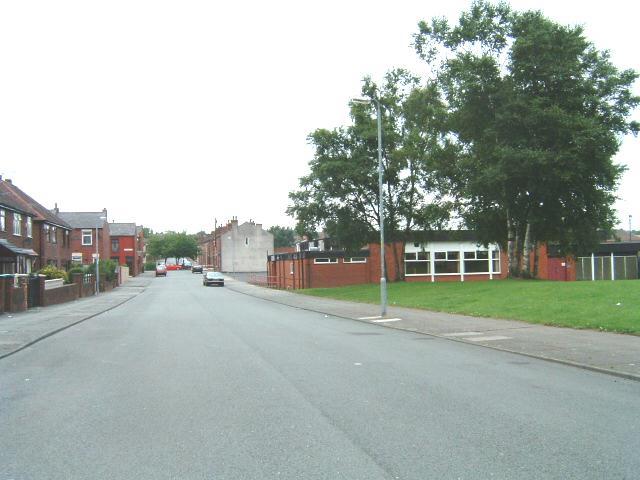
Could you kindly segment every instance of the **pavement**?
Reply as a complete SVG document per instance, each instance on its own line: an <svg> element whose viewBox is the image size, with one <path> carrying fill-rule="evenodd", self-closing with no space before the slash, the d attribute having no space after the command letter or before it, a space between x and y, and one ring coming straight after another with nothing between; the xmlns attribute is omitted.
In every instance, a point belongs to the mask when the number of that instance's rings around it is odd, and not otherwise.
<svg viewBox="0 0 640 480"><path fill-rule="evenodd" d="M52 306L32 308L25 312L0 314L0 359L4 358L17 352L69 327L112 309L130 300L144 291L154 278L152 273L147 272L136 277L130 278L126 283L111 291L102 293L97 296L87 297L74 301Z"/></svg>
<svg viewBox="0 0 640 480"><path fill-rule="evenodd" d="M315 297L289 291L271 289L249 284L237 278L231 278L226 281L227 287L243 294L302 309L397 329L420 333L453 341L509 352L613 375L633 380L640 381L640 336L546 326L517 321L476 317L389 306L385 319L380 317L379 305L367 304Z"/></svg>

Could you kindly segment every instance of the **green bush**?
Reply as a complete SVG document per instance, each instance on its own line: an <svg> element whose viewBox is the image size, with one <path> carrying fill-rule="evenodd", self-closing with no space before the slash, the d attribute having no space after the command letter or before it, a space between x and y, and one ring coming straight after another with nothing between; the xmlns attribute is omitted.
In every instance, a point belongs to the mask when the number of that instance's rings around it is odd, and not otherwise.
<svg viewBox="0 0 640 480"><path fill-rule="evenodd" d="M78 265L77 265L75 266L74 266L68 270L67 275L66 281L67 283L71 283L73 279L71 274L78 273L82 274L86 273L86 268L82 266Z"/></svg>
<svg viewBox="0 0 640 480"><path fill-rule="evenodd" d="M149 261L151 262L145 262L144 266L144 270L147 271L154 271L156 266L156 263L153 261Z"/></svg>
<svg viewBox="0 0 640 480"><path fill-rule="evenodd" d="M64 269L60 269L53 265L46 265L36 273L43 275L45 275L47 280L54 279L60 279L58 278L66 279L66 273Z"/></svg>
<svg viewBox="0 0 640 480"><path fill-rule="evenodd" d="M117 261L111 260L101 260L100 263L100 277L107 281L113 281L116 277L116 269L118 265ZM87 266L86 273L95 274L95 263L94 263Z"/></svg>

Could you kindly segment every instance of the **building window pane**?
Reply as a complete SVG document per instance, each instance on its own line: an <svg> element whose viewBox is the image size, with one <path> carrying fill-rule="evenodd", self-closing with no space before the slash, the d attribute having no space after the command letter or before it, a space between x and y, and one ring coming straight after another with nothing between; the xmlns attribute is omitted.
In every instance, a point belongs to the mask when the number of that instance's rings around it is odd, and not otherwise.
<svg viewBox="0 0 640 480"><path fill-rule="evenodd" d="M17 236L21 236L21 231L22 215L17 213L14 213L13 218L14 221L13 226L13 234Z"/></svg>
<svg viewBox="0 0 640 480"><path fill-rule="evenodd" d="M338 259L336 258L315 258L314 261L315 264L336 263L338 263Z"/></svg>
<svg viewBox="0 0 640 480"><path fill-rule="evenodd" d="M458 260L459 258L459 252L457 251L451 251L447 252L447 259L450 260Z"/></svg>
<svg viewBox="0 0 640 480"><path fill-rule="evenodd" d="M447 256L446 257L446 252L435 252L435 260L446 260Z"/></svg>
<svg viewBox="0 0 640 480"><path fill-rule="evenodd" d="M415 253L405 253L404 256L405 261L415 260L417 254Z"/></svg>
<svg viewBox="0 0 640 480"><path fill-rule="evenodd" d="M0 209L0 231L5 231L6 227L6 212L4 209Z"/></svg>
<svg viewBox="0 0 640 480"><path fill-rule="evenodd" d="M31 217L27 217L26 222L26 236L31 238L32 236L32 219Z"/></svg>
<svg viewBox="0 0 640 480"><path fill-rule="evenodd" d="M464 259L467 260L472 260L476 258L476 252L464 252Z"/></svg>
<svg viewBox="0 0 640 480"><path fill-rule="evenodd" d="M459 273L460 269L459 261L435 261L435 274L452 274Z"/></svg>
<svg viewBox="0 0 640 480"><path fill-rule="evenodd" d="M488 260L465 260L464 264L465 268L465 273L489 273L489 264Z"/></svg>
<svg viewBox="0 0 640 480"><path fill-rule="evenodd" d="M430 252L418 252L417 255L417 259L420 260L426 261L430 260Z"/></svg>
<svg viewBox="0 0 640 480"><path fill-rule="evenodd" d="M51 239L52 243L56 244L57 242L57 227L53 226L51 228Z"/></svg>
<svg viewBox="0 0 640 480"><path fill-rule="evenodd" d="M430 275L430 263L425 261L410 261L405 263L405 275Z"/></svg>
<svg viewBox="0 0 640 480"><path fill-rule="evenodd" d="M92 245L92 230L82 230L82 245Z"/></svg>
<svg viewBox="0 0 640 480"><path fill-rule="evenodd" d="M476 258L478 259L487 260L488 258L488 251L486 250L478 250L476 253Z"/></svg>
<svg viewBox="0 0 640 480"><path fill-rule="evenodd" d="M113 252L118 252L119 250L119 239L112 239L111 242L111 248Z"/></svg>

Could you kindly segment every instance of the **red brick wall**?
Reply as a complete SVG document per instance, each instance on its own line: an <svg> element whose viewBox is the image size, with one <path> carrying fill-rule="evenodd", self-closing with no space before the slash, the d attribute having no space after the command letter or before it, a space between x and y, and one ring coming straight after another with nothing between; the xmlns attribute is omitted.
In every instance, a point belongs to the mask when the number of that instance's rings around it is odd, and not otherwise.
<svg viewBox="0 0 640 480"><path fill-rule="evenodd" d="M71 259L71 250L69 245L64 245L64 229L60 227L56 227L55 235L57 244L47 240L44 231L44 222L37 222L34 226L34 242L37 247L35 249L39 255L36 269L39 269L47 265L51 259L58 268L66 268ZM50 237L52 240L53 234L52 226L49 224L50 232Z"/></svg>
<svg viewBox="0 0 640 480"><path fill-rule="evenodd" d="M138 262L136 260L137 255L136 254L136 237L132 236L110 236L109 246L110 250L109 258L118 257L118 265L127 265L126 256L132 257L130 274L135 277L139 272ZM119 251L115 252L111 250L111 239L119 239ZM125 249L131 249L126 252Z"/></svg>
<svg viewBox="0 0 640 480"><path fill-rule="evenodd" d="M92 245L88 246L82 246L82 229L76 228L70 232L70 253L81 252L83 255L83 264L89 264L93 263L93 259L92 255L96 252L95 239L96 228L92 229ZM101 259L109 259L111 246L110 237L108 229L98 229L98 237Z"/></svg>

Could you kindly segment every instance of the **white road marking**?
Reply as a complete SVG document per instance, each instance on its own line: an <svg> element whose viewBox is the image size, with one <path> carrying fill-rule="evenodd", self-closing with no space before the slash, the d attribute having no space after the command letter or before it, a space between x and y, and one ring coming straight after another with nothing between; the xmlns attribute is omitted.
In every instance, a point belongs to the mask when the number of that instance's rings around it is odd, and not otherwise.
<svg viewBox="0 0 640 480"><path fill-rule="evenodd" d="M474 337L467 340L477 342L483 341L487 341L502 340L509 339L512 337L501 336L498 335L494 336Z"/></svg>
<svg viewBox="0 0 640 480"><path fill-rule="evenodd" d="M359 317L358 320L370 320L379 319L382 317L378 316L371 316L369 317Z"/></svg>
<svg viewBox="0 0 640 480"><path fill-rule="evenodd" d="M460 332L445 334L442 336L451 337L464 337L469 336L482 335L482 333L478 332L469 331L467 332Z"/></svg>
<svg viewBox="0 0 640 480"><path fill-rule="evenodd" d="M374 323L380 323L393 322L400 321L403 319L399 318L391 318L389 319L385 319L373 320Z"/></svg>

